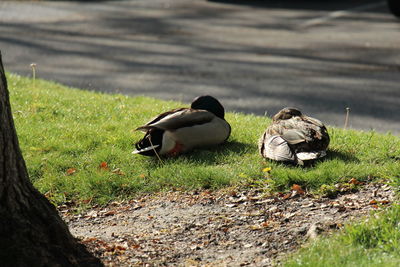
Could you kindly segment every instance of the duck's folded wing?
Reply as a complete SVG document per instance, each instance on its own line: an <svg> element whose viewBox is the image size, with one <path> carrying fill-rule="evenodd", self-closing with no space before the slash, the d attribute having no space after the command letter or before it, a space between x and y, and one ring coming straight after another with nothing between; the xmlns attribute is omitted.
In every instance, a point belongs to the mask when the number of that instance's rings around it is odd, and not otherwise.
<svg viewBox="0 0 400 267"><path fill-rule="evenodd" d="M211 121L215 116L214 114L205 110L185 109L181 109L171 112L163 113L145 125L137 128L136 130L142 130L147 131L148 129L155 128L166 130L173 130L186 127L207 123Z"/></svg>
<svg viewBox="0 0 400 267"><path fill-rule="evenodd" d="M307 121L307 122L319 127L325 127L323 123L319 120L318 119L303 115L303 120Z"/></svg>
<svg viewBox="0 0 400 267"><path fill-rule="evenodd" d="M283 137L277 136L271 136L264 140L264 147L262 152L261 150L261 154L265 157L273 160L282 161L295 161L296 159L295 155L294 154L290 148L287 141L282 138Z"/></svg>
<svg viewBox="0 0 400 267"><path fill-rule="evenodd" d="M308 139L307 138L306 134L303 130L299 129L291 129L284 131L281 136L285 140L290 144L292 145L304 142Z"/></svg>

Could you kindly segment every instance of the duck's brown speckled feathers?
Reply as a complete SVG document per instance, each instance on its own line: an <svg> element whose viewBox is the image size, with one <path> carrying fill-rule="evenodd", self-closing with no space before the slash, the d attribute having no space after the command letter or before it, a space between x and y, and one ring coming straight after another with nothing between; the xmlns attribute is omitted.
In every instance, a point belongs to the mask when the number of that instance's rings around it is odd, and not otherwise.
<svg viewBox="0 0 400 267"><path fill-rule="evenodd" d="M283 161L292 162L298 164L303 164L303 161L312 160L322 157L326 155L326 150L329 144L330 140L327 130L322 122L314 118L304 115L297 108L284 108L273 117L272 123L266 130L259 141L259 152L263 157L278 161Z"/></svg>

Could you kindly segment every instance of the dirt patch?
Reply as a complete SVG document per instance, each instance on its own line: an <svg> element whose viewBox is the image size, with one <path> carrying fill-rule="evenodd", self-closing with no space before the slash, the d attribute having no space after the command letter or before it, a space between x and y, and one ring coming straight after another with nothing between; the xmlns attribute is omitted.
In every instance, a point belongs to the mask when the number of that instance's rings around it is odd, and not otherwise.
<svg viewBox="0 0 400 267"><path fill-rule="evenodd" d="M102 208L95 207L84 214L72 215L67 207L62 206L60 210L68 224L72 233L108 266L247 266L269 266L278 261L283 255L296 249L309 238L313 238L322 232L341 228L344 224L393 201L393 193L388 185L377 183L371 183L360 186L357 192L344 192L334 199L326 198L315 198L298 188L287 194L276 194L268 197L260 191L251 190L242 192L232 190L215 192L174 192L147 196L127 202L114 203Z"/></svg>

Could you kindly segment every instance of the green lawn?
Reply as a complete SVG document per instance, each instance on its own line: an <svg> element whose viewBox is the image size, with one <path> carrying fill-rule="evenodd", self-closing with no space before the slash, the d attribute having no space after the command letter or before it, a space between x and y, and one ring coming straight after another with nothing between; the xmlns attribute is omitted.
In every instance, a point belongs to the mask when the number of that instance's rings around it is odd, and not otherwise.
<svg viewBox="0 0 400 267"><path fill-rule="evenodd" d="M331 142L327 158L308 168L288 166L261 159L257 151L257 140L270 122L269 118L228 112L226 118L232 125L232 134L227 143L212 149L197 150L177 158L164 158L162 163L156 158L132 155L133 145L143 134L133 130L161 112L187 104L163 101L145 97L132 97L96 93L69 88L55 83L39 80L35 81L8 73L8 82L14 117L22 151L27 164L30 177L36 187L57 205L71 200L77 205L89 203L105 204L109 201L133 197L139 193L170 190L215 189L227 186L264 188L268 190L286 190L296 183L313 192L330 192L336 183L345 183L352 178L362 181L373 178L385 179L398 188L400 181L400 137L389 134L384 135L373 132L363 132L329 127ZM347 227L339 234L311 243L288 261L286 266L399 266L400 207L396 206L382 215L377 215L365 222Z"/></svg>
<svg viewBox="0 0 400 267"><path fill-rule="evenodd" d="M387 211L377 212L367 220L355 224L349 225L342 231L328 238L323 238L311 243L290 258L290 260L283 265L287 267L302 266L316 267L335 266L345 267L376 266L395 267L400 266L400 205L395 205Z"/></svg>
<svg viewBox="0 0 400 267"><path fill-rule="evenodd" d="M9 73L8 79L11 102L17 130L23 155L27 163L29 173L34 185L57 204L72 200L76 202L89 201L102 204L111 200L131 197L140 192L150 192L175 189L214 189L226 186L257 186L277 190L285 190L295 183L311 190L318 190L323 185L329 185L355 178L362 181L370 177L387 178L398 182L400 171L399 157L400 153L400 138L389 134L384 135L373 132L364 132L329 128L331 139L330 151L326 160L319 162L312 167L304 168L283 165L261 159L257 151L257 140L269 123L269 118L235 113L228 113L225 118L232 124L232 134L227 143L213 149L197 150L181 157L164 159L162 164L157 158L150 158L139 155L132 155L133 144L144 134L132 131L161 112L187 104L163 101L145 97L130 97L97 93L68 88L59 84L41 80L34 81ZM269 166L272 170L267 174L261 170ZM107 163L107 168L99 167L103 162Z"/></svg>

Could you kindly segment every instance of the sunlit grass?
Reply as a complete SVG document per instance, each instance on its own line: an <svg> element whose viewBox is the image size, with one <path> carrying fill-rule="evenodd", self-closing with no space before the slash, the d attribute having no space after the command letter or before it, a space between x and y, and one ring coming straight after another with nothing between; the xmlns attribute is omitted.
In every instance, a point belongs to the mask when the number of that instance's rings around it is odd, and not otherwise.
<svg viewBox="0 0 400 267"><path fill-rule="evenodd" d="M395 205L387 211L376 213L364 221L347 226L342 232L329 238L320 238L318 241L311 243L291 258L284 266L308 266L312 267L327 266L344 266L348 267L357 266L400 266L400 205Z"/></svg>
<svg viewBox="0 0 400 267"><path fill-rule="evenodd" d="M331 143L327 158L311 167L305 168L284 165L261 159L257 151L258 139L270 121L267 117L230 113L225 116L232 126L232 134L227 143L214 148L198 149L181 157L164 159L162 164L158 159L131 154L135 141L142 137L142 133L132 131L137 127L142 125L161 112L188 104L158 100L146 97L130 97L97 93L68 88L58 84L37 79L34 84L31 79L10 74L7 75L14 117L22 151L27 164L30 177L36 187L56 203L62 203L66 201L104 203L112 200L132 197L138 193L171 190L215 189L227 186L252 186L266 188L270 190L286 190L295 183L311 190L317 190L324 184L330 185L348 180L353 177L361 181L365 180L369 177L377 177L399 181L400 167L399 161L400 149L400 138L389 134L384 135L373 132L364 132L334 128L329 128ZM269 166L272 170L266 174L261 170ZM108 168L99 168L101 163L106 161Z"/></svg>

